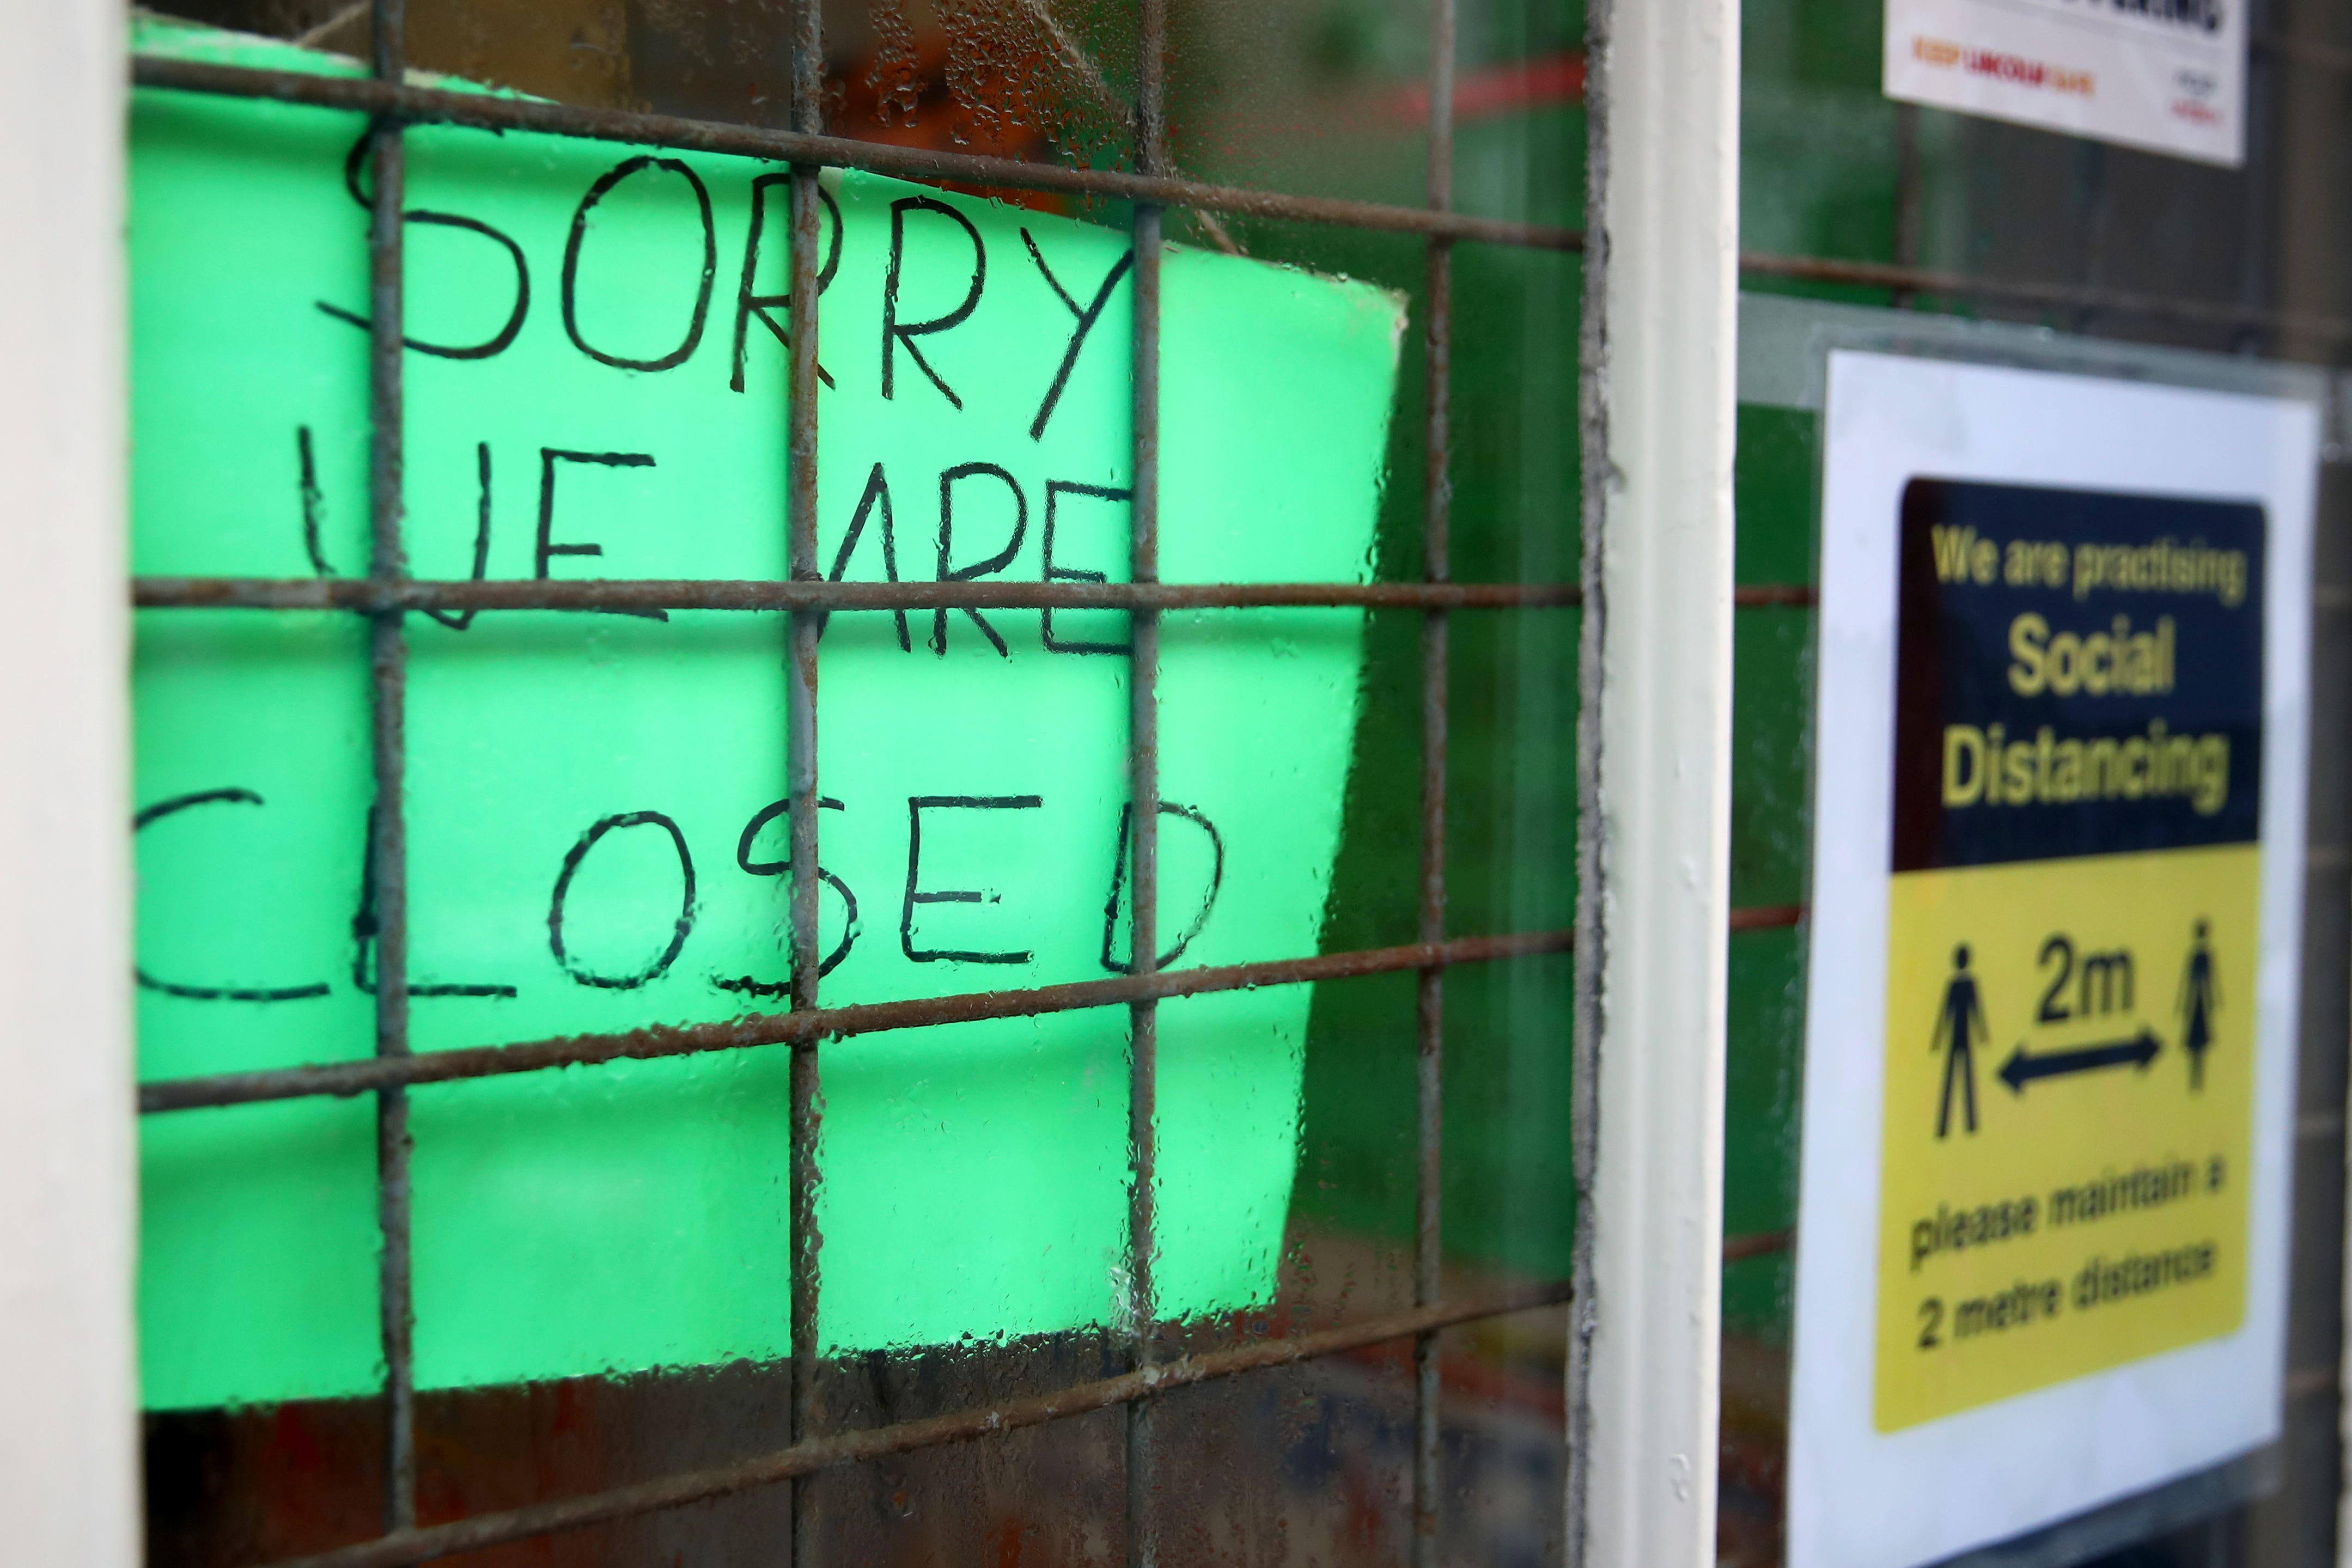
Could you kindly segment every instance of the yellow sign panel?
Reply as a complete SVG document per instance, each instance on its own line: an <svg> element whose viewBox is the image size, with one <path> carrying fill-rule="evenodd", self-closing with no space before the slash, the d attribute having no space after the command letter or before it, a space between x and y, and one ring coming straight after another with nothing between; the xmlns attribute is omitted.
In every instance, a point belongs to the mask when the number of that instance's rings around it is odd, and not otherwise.
<svg viewBox="0 0 2352 1568"><path fill-rule="evenodd" d="M2260 850L2252 843L1912 872L1891 880L1874 1422L1888 1432L2236 1330L2244 1313L2248 1161L2254 1066L2253 998Z"/></svg>

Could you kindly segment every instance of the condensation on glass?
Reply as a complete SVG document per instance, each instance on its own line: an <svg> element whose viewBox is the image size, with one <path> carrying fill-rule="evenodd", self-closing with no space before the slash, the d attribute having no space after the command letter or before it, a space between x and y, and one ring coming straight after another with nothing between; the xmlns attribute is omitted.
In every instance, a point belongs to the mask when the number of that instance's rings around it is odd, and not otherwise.
<svg viewBox="0 0 2352 1568"><path fill-rule="evenodd" d="M1559 1561L1562 1537L1577 636L1576 394L1584 20L1574 9L1493 3L701 5L688 0L251 2L172 9L242 40L142 19L136 116L215 124L263 180L296 178L259 125L298 129L336 207L286 203L249 237L173 204L185 164L134 162L134 261L173 232L314 254L341 293L286 304L318 336L201 382L226 407L277 374L343 389L204 489L219 538L145 530L158 468L136 468L142 857L152 898L250 883L315 918L142 925L150 1555L162 1563L519 1561L840 1562ZM1252 315L1198 279L1248 277L1284 321L1300 298L1391 310L1393 393L1346 430L1370 434L1360 532L1342 557L1281 482L1225 486L1196 456L1222 413L1185 377L1247 352ZM981 399L1023 399L1016 442L1090 430L1089 467L1015 478L997 452L925 434L887 489L826 392L878 361L942 421ZM961 308L899 263L963 244L957 225L1070 354L1045 390L940 350ZM194 1224L222 1159L334 1218L312 1256ZM756 485L703 491L645 571L627 546L710 429L765 463ZM540 900L529 972L450 894L452 868L509 863ZM1027 862L1093 923L1050 956L986 925ZM611 375L609 402L523 376L459 422L460 377L541 345ZM259 779L309 768L343 792L324 870L268 838L310 807ZM869 673L935 658L1035 673L918 700ZM205 969L229 933L317 956L313 969L229 977ZM629 423L680 366L709 382L691 420ZM154 426L139 461L201 476L218 456ZM596 252L632 214L659 213L686 241ZM1094 809L1066 837L1021 838L1062 791ZM455 296L431 280L461 246L499 286ZM670 789L580 806L575 785L604 775ZM956 748L984 719L1020 741L965 768ZM1201 808L1223 779L1253 780L1246 822ZM134 298L142 368L177 342ZM725 1147L679 1182L646 1151ZM285 1019L314 1007L343 1031L323 1051ZM500 1160L536 1149L545 1186L519 1193ZM1096 1281L1096 1308L1038 1304L1072 1277ZM226 1054L181 1048L174 1017L203 1019ZM683 341L631 336L642 295ZM546 186L571 229L514 218ZM614 1315L667 1325L614 1350ZM1738 923L1789 925L1792 898Z"/></svg>

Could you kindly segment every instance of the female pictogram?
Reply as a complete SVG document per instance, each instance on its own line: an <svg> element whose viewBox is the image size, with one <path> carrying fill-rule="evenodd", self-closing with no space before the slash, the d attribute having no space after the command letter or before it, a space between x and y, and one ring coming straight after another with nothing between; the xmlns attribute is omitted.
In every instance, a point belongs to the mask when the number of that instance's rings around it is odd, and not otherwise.
<svg viewBox="0 0 2352 1568"><path fill-rule="evenodd" d="M2191 1092L2201 1092L2203 1059L2212 1041L2212 1016L2219 1007L2219 988L2208 937L2208 922L2200 918L2195 922L2193 943L2185 965L2176 1012L2184 1019L2183 1044L2189 1057Z"/></svg>
<svg viewBox="0 0 2352 1568"><path fill-rule="evenodd" d="M1978 1131L1972 1052L1974 1042L1989 1037L1970 963L1970 950L1965 943L1954 948L1954 972L1948 980L1930 1041L1931 1053L1941 1045L1947 1051L1947 1069L1944 1077L1936 1134L1940 1139L1948 1136L1956 1082L1963 1096L1966 1132L1973 1134Z"/></svg>

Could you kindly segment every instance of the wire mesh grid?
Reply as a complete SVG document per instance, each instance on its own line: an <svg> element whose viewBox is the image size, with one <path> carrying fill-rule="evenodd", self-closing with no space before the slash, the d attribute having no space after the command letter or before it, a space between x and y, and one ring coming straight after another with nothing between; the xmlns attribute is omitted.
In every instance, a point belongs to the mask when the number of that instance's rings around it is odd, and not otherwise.
<svg viewBox="0 0 2352 1568"><path fill-rule="evenodd" d="M372 75L335 78L151 58L134 63L137 86L358 110L371 116L371 563L364 580L141 577L131 586L139 608L344 609L370 621L373 800L368 855L376 900L375 1053L360 1061L152 1082L141 1087L140 1111L151 1114L319 1095L375 1096L382 1354L387 1417L383 1534L301 1561L312 1568L404 1564L780 1484L791 1485L795 1561L814 1560L806 1478L846 1465L1124 1407L1129 1563L1154 1563L1152 1406L1171 1390L1398 1340L1412 1343L1412 1561L1434 1565L1440 1521L1438 1331L1567 1300L1563 1282L1446 1301L1440 1271L1444 973L1451 967L1567 951L1567 930L1447 937L1445 845L1449 616L1455 610L1573 608L1583 593L1570 583L1454 583L1448 568L1451 248L1461 240L1574 252L1580 232L1466 215L1452 209L1454 0L1433 0L1426 206L1419 208L1288 195L1174 178L1165 154L1166 0L1138 0L1139 88L1130 171L1087 169L854 141L824 134L821 17L815 0L795 0L793 128L789 131L410 86L403 0L372 0ZM402 529L404 130L430 122L754 155L791 166L788 580L782 581L421 581L409 576ZM770 611L788 616L785 736L790 840L790 1010L729 1020L414 1054L410 1047L404 731L409 612L557 609ZM407 1090L420 1084L756 1046L790 1048L791 1446L729 1465L437 1525L417 1524ZM845 583L824 580L816 552L819 173L824 167L1123 199L1133 204L1132 504L1129 581ZM1118 609L1129 614L1129 841L1135 963L1111 979L828 1008L818 996L817 634L828 612L948 608ZM987 1406L845 1432L820 1431L814 1405L821 1270L814 1220L822 1045L887 1030L1124 1005L1129 1019L1124 1373ZM1420 235L1426 240L1424 572L1418 583L1161 583L1158 577L1161 214L1171 206ZM1159 618L1165 610L1274 606L1392 608L1422 613L1420 837L1416 941L1405 946L1222 966L1169 968L1157 946ZM1165 1359L1153 1312L1157 1003L1165 998L1404 971L1415 974L1416 1103L1413 1307L1342 1324ZM1740 589L1742 606L1810 605L1809 587ZM1795 925L1801 906L1737 910L1734 930ZM1789 1245L1786 1233L1732 1239L1727 1254L1751 1257Z"/></svg>

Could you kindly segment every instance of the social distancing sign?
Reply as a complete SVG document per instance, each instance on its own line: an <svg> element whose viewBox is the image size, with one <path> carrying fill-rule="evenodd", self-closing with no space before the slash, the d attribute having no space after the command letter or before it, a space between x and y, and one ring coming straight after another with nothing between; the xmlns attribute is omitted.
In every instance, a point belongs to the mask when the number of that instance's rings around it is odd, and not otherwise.
<svg viewBox="0 0 2352 1568"><path fill-rule="evenodd" d="M1887 1432L2234 1330L2242 1319L2252 1050L2250 992L2258 919L2263 512L2253 506L1915 477L1904 489L1900 517L1874 1423Z"/></svg>
<svg viewBox="0 0 2352 1568"><path fill-rule="evenodd" d="M2308 402L1885 356L1832 355L1825 455L1819 746L1790 1493L1791 1568L1909 1568L2030 1531L2259 1447L2278 1430L2302 831L2310 507L2317 423Z"/></svg>

